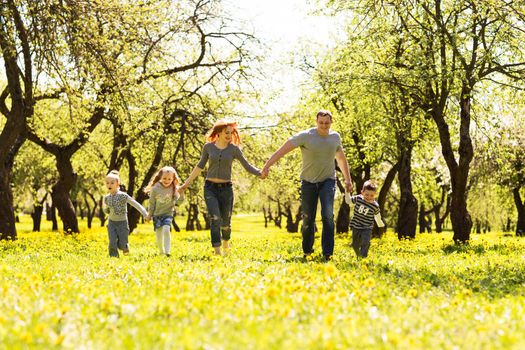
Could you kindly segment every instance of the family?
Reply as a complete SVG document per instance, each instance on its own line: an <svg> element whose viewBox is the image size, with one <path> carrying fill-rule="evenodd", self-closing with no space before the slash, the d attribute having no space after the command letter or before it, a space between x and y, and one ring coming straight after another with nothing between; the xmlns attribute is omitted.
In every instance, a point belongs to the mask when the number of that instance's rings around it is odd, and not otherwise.
<svg viewBox="0 0 525 350"><path fill-rule="evenodd" d="M157 171L144 191L150 195L149 205L147 210L126 193L119 190L120 180L118 171L111 171L106 177L106 187L109 193L104 199L104 209L108 215L109 256L118 257L120 249L124 254L129 254L128 241L129 229L127 219L127 203L140 211L146 221L153 221L159 253L170 257L171 239L170 229L176 202L182 199L184 192L204 169L208 163L204 188L204 197L210 220L211 243L216 255L228 253L231 234L231 221L234 199L232 184L232 164L235 159L250 173L263 179L268 177L271 167L285 155L296 148L300 148L302 154L301 187L302 225L302 248L305 259L314 253L315 223L318 201L321 205L322 232L321 237L322 254L325 260L331 260L334 252L334 200L336 188L335 161L343 174L345 183L346 201L355 205L353 217L350 224L352 231L352 247L359 258L367 257L374 220L380 224L379 206L375 199L377 188L373 181L366 181L359 195L351 196L353 186L350 171L339 134L331 129L333 118L328 110L320 110L316 116L316 127L302 131L291 137L269 158L262 170L253 166L247 161L239 147L241 142L236 122L221 120L217 121L206 135L206 143L203 147L201 158L183 184L174 168L169 166L164 167Z"/></svg>

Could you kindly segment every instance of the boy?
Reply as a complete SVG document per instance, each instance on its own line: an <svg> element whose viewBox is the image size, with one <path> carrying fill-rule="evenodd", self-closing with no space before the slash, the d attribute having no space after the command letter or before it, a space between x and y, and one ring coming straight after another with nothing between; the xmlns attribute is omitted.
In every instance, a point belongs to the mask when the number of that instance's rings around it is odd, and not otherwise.
<svg viewBox="0 0 525 350"><path fill-rule="evenodd" d="M378 227L383 227L384 225L381 219L379 205L375 200L377 189L376 185L372 181L368 180L364 184L360 195L352 196L347 192L345 196L345 200L348 204L355 203L354 214L350 226L352 229L352 246L358 258L360 257L364 258L368 256L374 219L376 220Z"/></svg>

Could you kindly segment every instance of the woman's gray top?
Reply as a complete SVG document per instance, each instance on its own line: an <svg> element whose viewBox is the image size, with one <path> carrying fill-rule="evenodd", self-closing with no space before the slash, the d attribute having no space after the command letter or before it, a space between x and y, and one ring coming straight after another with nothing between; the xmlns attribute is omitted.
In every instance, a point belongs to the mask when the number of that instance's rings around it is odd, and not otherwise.
<svg viewBox="0 0 525 350"><path fill-rule="evenodd" d="M254 175L260 176L261 174L260 170L251 165L245 158L240 148L235 145L230 143L226 148L222 149L218 148L214 143L211 142L204 145L200 161L197 166L203 170L209 159L208 173L207 171L207 178L216 178L231 181L232 162L236 158L247 171Z"/></svg>

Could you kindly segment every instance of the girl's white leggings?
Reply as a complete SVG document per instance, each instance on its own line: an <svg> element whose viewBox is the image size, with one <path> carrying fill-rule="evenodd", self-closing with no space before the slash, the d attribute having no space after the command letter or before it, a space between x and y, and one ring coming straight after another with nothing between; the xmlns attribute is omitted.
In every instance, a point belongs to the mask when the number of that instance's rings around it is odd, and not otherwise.
<svg viewBox="0 0 525 350"><path fill-rule="evenodd" d="M171 238L170 230L170 226L165 225L160 227L155 230L156 234L156 240L158 249L160 254L170 254Z"/></svg>

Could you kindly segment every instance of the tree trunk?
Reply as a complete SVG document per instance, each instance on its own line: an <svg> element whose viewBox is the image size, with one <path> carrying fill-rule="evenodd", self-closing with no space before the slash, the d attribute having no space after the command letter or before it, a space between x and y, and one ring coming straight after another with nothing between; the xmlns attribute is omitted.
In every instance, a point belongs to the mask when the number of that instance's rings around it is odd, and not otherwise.
<svg viewBox="0 0 525 350"><path fill-rule="evenodd" d="M13 196L11 186L11 167L4 166L0 167L0 240L15 240L17 237L17 233L15 225L15 217L13 205Z"/></svg>
<svg viewBox="0 0 525 350"><path fill-rule="evenodd" d="M37 232L41 231L41 223L45 200L46 200L48 193L46 193L42 199L41 201L36 200L34 206L34 210L32 214L31 215L33 222L33 232Z"/></svg>
<svg viewBox="0 0 525 350"><path fill-rule="evenodd" d="M0 7L0 45L2 53L2 64L5 70L2 79L6 86L2 88L0 95L0 112L6 120L0 133L0 240L15 240L17 237L11 180L14 159L20 148L27 138L27 118L33 116L34 97L33 92L33 55L31 51L28 32L17 6L13 2L7 3L3 1Z"/></svg>
<svg viewBox="0 0 525 350"><path fill-rule="evenodd" d="M396 229L399 239L408 238L413 239L415 236L417 225L417 221L418 205L417 200L413 194L411 180L411 163L412 147L407 145L403 149L400 156L398 176L400 187L401 196L400 201L400 205L398 215L398 220Z"/></svg>
<svg viewBox="0 0 525 350"><path fill-rule="evenodd" d="M85 193L84 196L84 200L87 212L87 226L89 229L92 228L92 222L97 210L98 204L94 196L90 193ZM93 207L91 210L91 206L88 200L88 195L91 199L93 203Z"/></svg>
<svg viewBox="0 0 525 350"><path fill-rule="evenodd" d="M295 216L293 215L291 211L291 207L290 203L288 203L285 208L286 213L285 215L287 219L287 224L286 228L288 233L294 233L298 232L299 222L300 224L301 212L302 211L301 206L298 210L298 211Z"/></svg>
<svg viewBox="0 0 525 350"><path fill-rule="evenodd" d="M446 194L448 190L446 186L441 186L442 191L440 203L435 205L433 208L435 220L435 224L436 232L441 233L443 229L443 224L450 212L451 197ZM445 212L441 217L441 209L444 203L445 205Z"/></svg>
<svg viewBox="0 0 525 350"><path fill-rule="evenodd" d="M46 220L52 222L52 231L57 231L58 229L58 225L56 217L56 211L55 207L53 203L50 204L52 205L46 204Z"/></svg>
<svg viewBox="0 0 525 350"><path fill-rule="evenodd" d="M105 226L106 216L103 209L103 196L101 196L99 200L99 208L98 215L101 225L101 227L103 227Z"/></svg>
<svg viewBox="0 0 525 350"><path fill-rule="evenodd" d="M470 167L470 163L473 157L473 148L470 136L470 115L471 109L470 104L472 91L464 84L461 95L460 108L460 115L461 119L460 130L460 139L458 151L459 153L459 162L457 168L451 174L452 187L451 204L451 220L454 233L453 238L454 242L459 243L464 243L469 241L472 227L472 220L467 208L467 186Z"/></svg>
<svg viewBox="0 0 525 350"><path fill-rule="evenodd" d="M454 233L453 237L454 243L468 242L470 237L470 232L472 228L472 220L467 209L467 185L470 163L473 156L473 151L472 144L469 132L470 124L470 95L472 91L464 84L462 88L460 106L460 138L458 150L459 154L459 162L457 162L455 157L448 125L442 112L433 111L432 116L438 128L442 149L442 153L450 173L451 181L451 212L450 216Z"/></svg>
<svg viewBox="0 0 525 350"><path fill-rule="evenodd" d="M199 211L198 210L198 205L194 203L190 203L188 207L188 217L186 225L186 231L191 231L200 230L203 228L202 227L198 218ZM209 221L206 215L205 217L205 221L209 223Z"/></svg>
<svg viewBox="0 0 525 350"><path fill-rule="evenodd" d="M271 213L270 212L270 208L268 206L268 211L270 214L268 214L266 213L266 209L264 205L263 205L262 209L264 218L265 228L269 227L268 226L268 220L269 218Z"/></svg>
<svg viewBox="0 0 525 350"><path fill-rule="evenodd" d="M208 213L205 211L203 211L202 214L205 224L204 230L210 230L211 226L210 227L211 223L210 222ZM198 231L199 231L203 230L202 226L199 220L197 215L196 227Z"/></svg>
<svg viewBox="0 0 525 350"><path fill-rule="evenodd" d="M41 231L41 222L43 210L43 205L38 203L34 205L34 209L32 214L31 212L31 216L33 221L33 227L32 232L37 232Z"/></svg>
<svg viewBox="0 0 525 350"><path fill-rule="evenodd" d="M175 221L175 215L174 218L172 222L172 225L175 231L175 232L179 232L181 231L179 226L178 225Z"/></svg>
<svg viewBox="0 0 525 350"><path fill-rule="evenodd" d="M386 200L387 195L389 192L392 184L395 179L397 173L399 169L399 162L397 162L388 172L381 188L377 199L380 209L381 215L384 222L384 211ZM384 233L387 227L387 223L385 221L385 227L379 228L375 224L372 233L372 238L381 238Z"/></svg>
<svg viewBox="0 0 525 350"><path fill-rule="evenodd" d="M348 233L349 231L350 217L350 208L349 204L346 203L344 197L343 198L341 204L338 211L336 222L336 233Z"/></svg>
<svg viewBox="0 0 525 350"><path fill-rule="evenodd" d="M419 231L419 233L425 233L426 229L427 229L428 223L426 218L424 205L421 203L420 205L418 217Z"/></svg>
<svg viewBox="0 0 525 350"><path fill-rule="evenodd" d="M70 192L77 180L77 176L74 172L69 155L61 156L60 153L56 158L57 162L57 169L59 173L59 179L52 188L52 192L51 194L54 206L56 206L60 217L63 223L63 230L65 234L78 233L79 231L78 222L73 204L70 196Z"/></svg>
<svg viewBox="0 0 525 350"><path fill-rule="evenodd" d="M516 235L519 236L525 236L525 202L521 200L520 192L520 188L514 188L513 191L513 195L518 215L516 226Z"/></svg>
<svg viewBox="0 0 525 350"><path fill-rule="evenodd" d="M340 192L343 196L343 198L336 217L335 229L336 233L349 233L350 215L350 207L345 201L344 197L345 189L339 178L336 178L336 184Z"/></svg>
<svg viewBox="0 0 525 350"><path fill-rule="evenodd" d="M164 134L158 142L153 160L149 167L137 192L135 199L138 203L143 204L148 197L142 189L146 187L150 180L157 170L162 160L162 154L164 149L166 137ZM126 157L129 169L129 195L133 196L136 181L138 177L138 172L136 166L136 162L131 150L128 150ZM128 207L128 220L131 233L136 228L140 218L140 214L136 209ZM198 219L196 219L199 226Z"/></svg>
<svg viewBox="0 0 525 350"><path fill-rule="evenodd" d="M2 145L0 151L0 240L13 240L17 239L16 223L16 219L13 202L13 195L11 185L12 171L15 157L18 151L25 141L24 132L20 136L15 139L12 145ZM5 129L0 136L0 140L3 138ZM5 128L7 128L10 124L8 119ZM6 146L8 149L2 149ZM5 160L2 163L1 159Z"/></svg>

